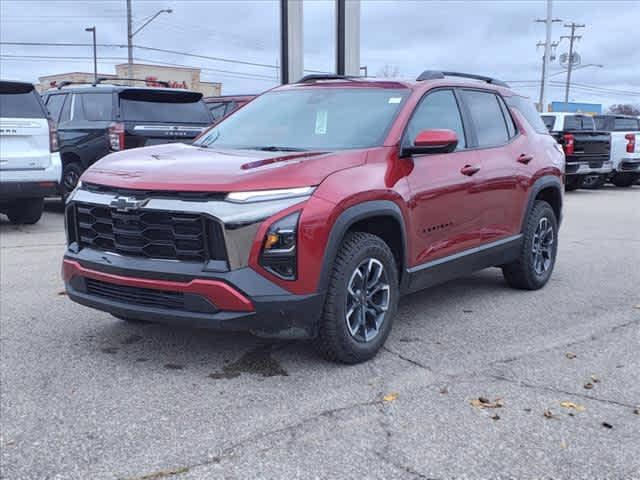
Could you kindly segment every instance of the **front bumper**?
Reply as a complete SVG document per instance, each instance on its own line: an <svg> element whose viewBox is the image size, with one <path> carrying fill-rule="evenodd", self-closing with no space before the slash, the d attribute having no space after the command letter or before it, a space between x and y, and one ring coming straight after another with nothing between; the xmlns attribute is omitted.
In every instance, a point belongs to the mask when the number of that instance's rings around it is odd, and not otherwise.
<svg viewBox="0 0 640 480"><path fill-rule="evenodd" d="M322 294L304 295L293 295L249 268L225 272L205 272L201 264L193 262L180 262L124 257L85 248L76 253L68 250L63 261L63 275L68 296L75 302L118 316L166 324L233 331L246 331L262 336L285 338L309 338L315 336L324 298ZM163 303L165 297L174 298L177 294L184 303L177 306L172 300Z"/></svg>
<svg viewBox="0 0 640 480"><path fill-rule="evenodd" d="M566 176L575 175L597 175L595 174L606 175L612 173L613 169L613 165L611 161L599 162L594 162L585 161L581 162L567 162L565 172Z"/></svg>

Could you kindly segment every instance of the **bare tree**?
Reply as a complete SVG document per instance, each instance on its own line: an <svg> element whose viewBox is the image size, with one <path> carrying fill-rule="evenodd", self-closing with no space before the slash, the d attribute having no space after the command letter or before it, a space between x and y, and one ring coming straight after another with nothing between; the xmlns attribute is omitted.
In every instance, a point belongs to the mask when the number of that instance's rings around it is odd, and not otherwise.
<svg viewBox="0 0 640 480"><path fill-rule="evenodd" d="M398 67L393 65L387 64L385 64L382 68L378 70L376 76L382 78L396 78L400 75L399 69Z"/></svg>
<svg viewBox="0 0 640 480"><path fill-rule="evenodd" d="M608 108L608 113L615 114L629 115L636 116L640 116L640 106L636 105L626 104L615 104Z"/></svg>

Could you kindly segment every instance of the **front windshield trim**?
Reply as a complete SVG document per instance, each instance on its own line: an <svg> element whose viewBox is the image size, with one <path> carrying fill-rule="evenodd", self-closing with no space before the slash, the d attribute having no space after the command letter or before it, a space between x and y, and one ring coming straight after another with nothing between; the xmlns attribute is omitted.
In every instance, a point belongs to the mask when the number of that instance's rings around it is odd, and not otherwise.
<svg viewBox="0 0 640 480"><path fill-rule="evenodd" d="M385 127L381 132L376 140L364 145L344 145L316 146L310 145L294 146L290 145L284 146L282 151L319 151L358 150L380 147L384 145L392 128L411 95L412 90L406 87L398 88L373 88L369 86L365 87L339 87L334 86L330 87L316 87L302 88L298 90L288 89L269 91L259 96L243 108L224 118L213 126L192 144L197 147L231 149L240 149L258 150L267 147L272 147L271 142L265 145L249 146L245 144L221 144L216 142L221 138L219 128L230 122L237 120L238 116L245 114L264 97L270 97L300 92L334 92L339 91L351 93L355 91L367 92L378 91L388 94L395 94L395 97L399 97L395 111L388 117Z"/></svg>

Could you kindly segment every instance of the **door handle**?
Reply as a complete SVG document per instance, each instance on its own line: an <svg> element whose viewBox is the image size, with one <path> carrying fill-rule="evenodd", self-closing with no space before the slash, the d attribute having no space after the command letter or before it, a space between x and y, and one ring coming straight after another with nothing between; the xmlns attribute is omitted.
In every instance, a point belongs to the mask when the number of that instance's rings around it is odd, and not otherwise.
<svg viewBox="0 0 640 480"><path fill-rule="evenodd" d="M517 159L518 162L526 165L527 164L532 160L533 160L533 156L528 154L521 154Z"/></svg>
<svg viewBox="0 0 640 480"><path fill-rule="evenodd" d="M480 167L469 165L465 165L460 171L463 175L471 176L478 172L480 169Z"/></svg>

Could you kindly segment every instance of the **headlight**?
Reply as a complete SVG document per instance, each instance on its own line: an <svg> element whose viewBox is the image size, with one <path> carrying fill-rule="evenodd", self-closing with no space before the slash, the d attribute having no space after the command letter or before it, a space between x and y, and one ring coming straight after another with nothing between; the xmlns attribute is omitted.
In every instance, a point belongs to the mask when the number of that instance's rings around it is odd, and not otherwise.
<svg viewBox="0 0 640 480"><path fill-rule="evenodd" d="M277 221L270 226L266 234L260 259L260 264L267 270L279 277L286 280L295 280L297 277L297 228L300 212L296 212Z"/></svg>
<svg viewBox="0 0 640 480"><path fill-rule="evenodd" d="M227 201L238 203L247 203L268 201L308 196L312 194L316 187L301 187L297 188L272 190L265 190L242 192L235 192L229 193L226 197Z"/></svg>

